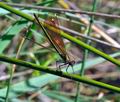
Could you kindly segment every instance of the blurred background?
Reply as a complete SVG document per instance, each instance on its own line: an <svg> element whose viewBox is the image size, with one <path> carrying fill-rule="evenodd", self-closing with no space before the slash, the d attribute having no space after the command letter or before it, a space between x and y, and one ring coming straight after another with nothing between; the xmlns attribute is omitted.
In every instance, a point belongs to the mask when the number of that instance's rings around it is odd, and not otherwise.
<svg viewBox="0 0 120 102"><path fill-rule="evenodd" d="M33 14L35 13L38 17L41 22L50 22L51 18L56 20L53 26L57 25L57 29L61 32L63 31L73 37L78 39L83 42L105 53L117 58L119 61L120 51L119 53L120 45L120 18L117 17L120 16L120 0L0 0L10 6L34 17ZM34 70L30 68L26 68L21 66L9 64L4 62L0 62L0 100L4 102L6 96L6 91L9 85L10 89L8 97L8 102L120 102L119 94L100 88L94 86L81 83L79 85L77 82L50 74ZM64 66L64 59L61 58L52 45L41 28L40 26L4 9L0 8L0 54L4 54L12 58L16 58L39 65L50 68L54 70L58 70L59 65L63 65L61 69L62 71L66 72L67 65ZM73 68L69 67L67 72L82 76L112 85L120 87L120 73L118 67L114 64L110 62L80 46L75 43L60 36L56 38L64 44L62 48L70 59L69 60L75 61ZM54 31L51 31L45 26L46 31L50 34L58 34ZM99 15L87 15L92 12L97 12ZM63 11L69 9L73 10L70 12ZM79 10L80 12L74 13Z"/></svg>

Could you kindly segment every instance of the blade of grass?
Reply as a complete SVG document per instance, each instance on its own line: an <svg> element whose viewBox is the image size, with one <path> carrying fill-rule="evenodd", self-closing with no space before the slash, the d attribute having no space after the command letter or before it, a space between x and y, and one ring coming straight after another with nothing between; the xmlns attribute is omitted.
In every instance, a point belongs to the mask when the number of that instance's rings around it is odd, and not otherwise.
<svg viewBox="0 0 120 102"><path fill-rule="evenodd" d="M4 34L0 39L0 55L2 53L9 44L14 36L18 34L19 34L19 33L26 25L26 23L24 22L16 22L15 24L11 26L6 30L5 29Z"/></svg>

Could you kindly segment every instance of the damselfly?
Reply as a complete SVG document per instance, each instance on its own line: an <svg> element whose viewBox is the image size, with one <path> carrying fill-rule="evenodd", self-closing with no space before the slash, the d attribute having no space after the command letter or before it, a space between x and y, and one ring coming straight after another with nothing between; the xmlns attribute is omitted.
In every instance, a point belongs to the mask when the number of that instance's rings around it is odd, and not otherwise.
<svg viewBox="0 0 120 102"><path fill-rule="evenodd" d="M71 66L73 71L73 65L75 64L75 61L70 59L70 58L67 52L66 51L64 43L62 37L61 38L60 34L54 32L49 30L46 30L42 23L41 23L38 18L34 13L35 21L42 29L47 38L56 51L63 60L63 63L65 64L60 65L59 68L60 70L62 66L67 65L66 71L67 71L69 66ZM58 19L56 18L50 18L46 20L45 23L47 23L48 22L57 27L58 30Z"/></svg>

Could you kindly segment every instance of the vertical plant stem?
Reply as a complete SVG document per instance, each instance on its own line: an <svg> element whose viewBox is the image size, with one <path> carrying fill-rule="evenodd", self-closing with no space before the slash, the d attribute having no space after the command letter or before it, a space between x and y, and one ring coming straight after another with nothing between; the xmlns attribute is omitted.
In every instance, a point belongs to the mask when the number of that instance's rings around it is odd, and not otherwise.
<svg viewBox="0 0 120 102"><path fill-rule="evenodd" d="M80 76L83 76L84 74L84 69L86 60L88 56L89 51L86 49L85 48L82 62L82 64L80 72ZM90 36L91 30L92 25L94 20L94 16L91 16L90 18L90 22L88 27L87 36ZM75 102L78 102L79 94L79 93L82 83L79 83L78 81L77 86L77 90L75 100ZM96 10L97 0L94 0L93 2L93 6L91 11L94 12ZM89 44L90 44L90 40L87 40L86 43Z"/></svg>
<svg viewBox="0 0 120 102"><path fill-rule="evenodd" d="M9 96L10 86L12 82L13 75L16 68L16 65L14 63L13 66L10 71L10 78L8 82L7 92L6 95L5 102L10 102L8 100ZM17 51L16 57L14 58L18 58L19 56L19 54L24 43L25 39L24 37L21 42Z"/></svg>
<svg viewBox="0 0 120 102"><path fill-rule="evenodd" d="M8 101L9 99L10 86L12 82L13 75L14 73L16 68L16 64L13 64L13 66L10 71L10 78L8 82L8 85L6 95L5 102L10 102ZM23 37L21 41L17 51L16 56L15 58L19 58L19 55L23 45L26 39L26 37ZM26 32L25 31L25 33L26 33ZM28 36L28 33L27 34Z"/></svg>

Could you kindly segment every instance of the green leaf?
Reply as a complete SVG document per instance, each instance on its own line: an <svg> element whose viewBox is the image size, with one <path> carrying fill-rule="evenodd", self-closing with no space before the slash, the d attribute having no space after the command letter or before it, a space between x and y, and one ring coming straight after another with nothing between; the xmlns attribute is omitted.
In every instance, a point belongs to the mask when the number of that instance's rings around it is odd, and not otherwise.
<svg viewBox="0 0 120 102"><path fill-rule="evenodd" d="M21 21L17 22L13 25L8 28L4 33L4 34L0 39L0 55L10 43L11 41L14 37L15 36L20 33L21 30L26 26L26 22L19 22Z"/></svg>

